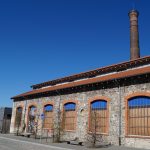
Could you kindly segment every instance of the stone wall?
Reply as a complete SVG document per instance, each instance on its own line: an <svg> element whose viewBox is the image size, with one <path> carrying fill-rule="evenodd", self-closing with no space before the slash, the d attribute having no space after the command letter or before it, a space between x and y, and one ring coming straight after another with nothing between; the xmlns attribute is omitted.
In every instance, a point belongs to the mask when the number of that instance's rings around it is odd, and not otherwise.
<svg viewBox="0 0 150 150"><path fill-rule="evenodd" d="M27 123L28 106L33 105L37 106L38 112L38 113L42 115L44 103L45 104L49 102L53 102L54 106L55 118L57 118L57 111L59 108L59 102L61 102L60 105L61 110L63 108L62 104L64 100L69 102L71 100L75 100L78 102L77 107L77 123L76 130L73 132L65 132L64 138L68 139L72 139L74 137L79 137L79 139L84 141L86 140L86 136L88 129L88 116L89 112L88 107L88 101L92 99L102 98L106 98L110 99L109 106L109 110L108 135L105 135L106 141L115 145L119 145L119 136L121 139L121 144L127 146L134 147L138 147L145 148L145 146L143 145L149 145L150 141L150 140L144 140L144 142L146 144L139 144L142 143L143 139L139 138L129 138L125 137L126 133L125 132L126 123L125 114L125 107L126 109L125 101L125 97L134 93L150 93L150 83L145 83L143 84L138 84L126 86L117 87L113 88L102 89L93 91L79 93L67 94L69 95L54 96L39 98L25 101L15 102L13 104L13 110L11 124L11 132L15 132L15 127L14 127L16 108L19 106L23 106L23 118L25 115L25 120ZM25 111L25 105L27 109Z"/></svg>
<svg viewBox="0 0 150 150"><path fill-rule="evenodd" d="M121 112L122 116L121 122L122 128L121 133L122 145L129 146L129 147L144 148L149 149L150 145L150 139L147 139L150 137L139 137L135 138L127 137L125 133L126 130L125 129L126 122L125 115L125 107L126 109L125 101L125 97L129 96L129 95L133 96L136 95L140 95L141 93L145 94L146 97L148 95L150 98L150 83L145 83L147 84L143 84L133 85L127 86L122 88L122 97L121 95L122 103L122 114Z"/></svg>

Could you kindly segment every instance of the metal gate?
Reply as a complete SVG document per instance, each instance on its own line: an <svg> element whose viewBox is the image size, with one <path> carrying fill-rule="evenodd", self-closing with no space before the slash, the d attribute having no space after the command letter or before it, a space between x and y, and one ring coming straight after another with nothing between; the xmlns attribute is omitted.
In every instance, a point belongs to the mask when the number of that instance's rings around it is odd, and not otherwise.
<svg viewBox="0 0 150 150"><path fill-rule="evenodd" d="M10 129L11 119L3 119L2 121L2 125L0 131L1 129L1 133L9 133L10 131Z"/></svg>

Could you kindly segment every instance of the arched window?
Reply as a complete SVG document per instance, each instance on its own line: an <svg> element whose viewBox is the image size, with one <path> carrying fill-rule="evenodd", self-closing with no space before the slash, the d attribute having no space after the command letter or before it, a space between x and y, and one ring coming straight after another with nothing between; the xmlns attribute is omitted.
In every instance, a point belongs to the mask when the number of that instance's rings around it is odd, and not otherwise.
<svg viewBox="0 0 150 150"><path fill-rule="evenodd" d="M32 106L29 107L28 114L28 132L32 132L35 130L33 130L36 124L37 110L37 108L36 107L32 105Z"/></svg>
<svg viewBox="0 0 150 150"><path fill-rule="evenodd" d="M128 107L127 111L128 117L128 135L137 135L146 136L150 136L150 97L140 96L138 97L134 97L128 100Z"/></svg>
<svg viewBox="0 0 150 150"><path fill-rule="evenodd" d="M18 127L22 126L21 125L22 115L22 107L17 107L16 112L15 126Z"/></svg>
<svg viewBox="0 0 150 150"><path fill-rule="evenodd" d="M51 129L52 129L53 125L53 105L47 104L49 105L45 105L44 108L44 128Z"/></svg>
<svg viewBox="0 0 150 150"><path fill-rule="evenodd" d="M76 104L74 103L66 103L64 106L64 112L63 116L64 122L63 121L64 125L64 129L67 130L75 130L76 124Z"/></svg>
<svg viewBox="0 0 150 150"><path fill-rule="evenodd" d="M96 100L92 102L91 101L90 108L90 122L89 129L91 132L106 133L107 131L107 118L108 120L107 115L108 117L107 112L108 114L107 109L107 101L103 100Z"/></svg>

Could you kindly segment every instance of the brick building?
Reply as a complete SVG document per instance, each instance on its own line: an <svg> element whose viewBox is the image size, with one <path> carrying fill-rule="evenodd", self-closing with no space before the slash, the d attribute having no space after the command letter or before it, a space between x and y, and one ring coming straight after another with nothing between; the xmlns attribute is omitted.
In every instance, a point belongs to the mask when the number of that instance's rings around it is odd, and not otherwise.
<svg viewBox="0 0 150 150"><path fill-rule="evenodd" d="M32 132L32 124L37 123L41 126L42 119L41 118L41 113L44 117L43 128L51 133L53 126L53 122L58 122L57 119L61 111L64 116L64 131L63 138L68 139L77 137L84 142L88 133L93 132L92 113L96 111L96 119L98 120L96 123L98 133L102 134L107 142L117 145L123 145L133 147L149 148L150 144L150 56L140 58L138 26L138 13L135 9L129 12L130 24L130 61L125 62L97 69L50 81L38 84L32 86L33 90L13 97L13 109L10 132L16 132L16 116L20 115L21 117L20 127L25 123L22 132Z"/></svg>

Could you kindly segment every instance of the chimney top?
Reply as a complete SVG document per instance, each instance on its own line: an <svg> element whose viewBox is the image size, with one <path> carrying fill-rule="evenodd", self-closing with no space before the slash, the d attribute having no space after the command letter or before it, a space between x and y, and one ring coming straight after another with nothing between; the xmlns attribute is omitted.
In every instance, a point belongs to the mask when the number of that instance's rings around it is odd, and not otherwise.
<svg viewBox="0 0 150 150"><path fill-rule="evenodd" d="M139 17L139 12L135 9L133 9L129 11L129 15L132 13L136 13Z"/></svg>
<svg viewBox="0 0 150 150"><path fill-rule="evenodd" d="M140 54L139 41L139 37L138 24L138 20L139 12L137 10L133 9L129 12L128 16L129 14L130 22L130 60L132 60L140 58Z"/></svg>

